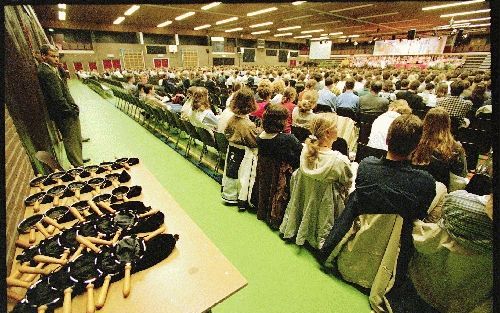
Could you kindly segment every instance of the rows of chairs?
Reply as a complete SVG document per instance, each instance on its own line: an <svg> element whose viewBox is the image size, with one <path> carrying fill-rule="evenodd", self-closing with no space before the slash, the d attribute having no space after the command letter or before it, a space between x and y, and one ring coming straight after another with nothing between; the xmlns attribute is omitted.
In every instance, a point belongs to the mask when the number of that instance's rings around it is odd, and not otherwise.
<svg viewBox="0 0 500 313"><path fill-rule="evenodd" d="M190 153L198 140L201 144L201 150L199 151L198 166L202 163L204 157L209 154L209 148L211 148L216 156L213 169L217 174L223 167L228 145L228 141L224 134L216 132L214 134L203 128L192 125L189 121L181 120L179 114L162 108L149 105L145 102L140 100L121 88L111 85L110 86L116 99L116 107L140 124L142 126L159 138L172 142L174 149L180 152L184 157L188 158L195 153ZM180 139L186 139L186 146L179 145Z"/></svg>

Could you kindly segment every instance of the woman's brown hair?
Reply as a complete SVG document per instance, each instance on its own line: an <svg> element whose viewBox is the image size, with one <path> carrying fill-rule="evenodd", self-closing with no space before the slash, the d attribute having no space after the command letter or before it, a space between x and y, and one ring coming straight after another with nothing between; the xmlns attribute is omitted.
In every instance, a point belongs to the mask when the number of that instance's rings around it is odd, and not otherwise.
<svg viewBox="0 0 500 313"><path fill-rule="evenodd" d="M454 139L451 133L451 120L448 112L444 109L440 107L436 107L429 110L424 118L422 135L419 143L412 157L412 161L414 164L421 165L429 164L433 153L437 152L446 161L451 159L456 151L463 149L459 143Z"/></svg>

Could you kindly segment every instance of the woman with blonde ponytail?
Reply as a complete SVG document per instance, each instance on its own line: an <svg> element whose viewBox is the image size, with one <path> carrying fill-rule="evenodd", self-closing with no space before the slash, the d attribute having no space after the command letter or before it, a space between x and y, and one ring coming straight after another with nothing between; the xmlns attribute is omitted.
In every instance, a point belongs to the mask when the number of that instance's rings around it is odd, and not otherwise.
<svg viewBox="0 0 500 313"><path fill-rule="evenodd" d="M313 110L316 106L318 98L318 92L314 90L305 91L302 98L298 102L298 106L293 109L292 114L292 125L301 127L305 128L309 128L308 124L314 116Z"/></svg>
<svg viewBox="0 0 500 313"><path fill-rule="evenodd" d="M321 248L334 223L334 219L344 210L344 201L351 185L353 176L348 157L339 152L332 150L332 144L337 138L337 115L333 113L321 113L315 115L308 126L312 134L307 138L300 157L300 167L293 173L290 184L291 196L280 229L284 238L291 238L296 236L295 243L302 246L306 241L313 247L317 249Z"/></svg>

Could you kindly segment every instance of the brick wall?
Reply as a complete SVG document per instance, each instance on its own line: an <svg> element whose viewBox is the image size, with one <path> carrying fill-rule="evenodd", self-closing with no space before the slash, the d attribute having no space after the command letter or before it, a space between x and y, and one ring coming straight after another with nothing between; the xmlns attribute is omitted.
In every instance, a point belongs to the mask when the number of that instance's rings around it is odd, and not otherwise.
<svg viewBox="0 0 500 313"><path fill-rule="evenodd" d="M18 135L16 128L10 115L6 107L5 109L5 171L6 187L5 191L6 197L6 257L7 273L10 273L12 263L15 251L15 247L14 243L17 238L17 225L22 220L25 210L24 199L29 193L29 182L34 176L34 172L27 154Z"/></svg>

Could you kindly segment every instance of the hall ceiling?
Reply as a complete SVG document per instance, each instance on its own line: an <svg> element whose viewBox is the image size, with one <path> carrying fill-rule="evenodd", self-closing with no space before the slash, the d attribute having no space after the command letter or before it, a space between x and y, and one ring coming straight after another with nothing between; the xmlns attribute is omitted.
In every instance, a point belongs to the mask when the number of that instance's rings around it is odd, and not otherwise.
<svg viewBox="0 0 500 313"><path fill-rule="evenodd" d="M310 35L315 38L323 34L342 32L344 36L359 35L359 40L394 35L405 35L409 29L417 29L417 35L425 33L430 34L434 27L450 24L450 17L441 18L440 15L452 13L489 9L489 2L487 1L433 10L423 11L423 7L452 3L454 1L399 1L373 2L307 2L293 6L291 2L271 3L223 3L207 10L202 10L201 7L209 3L189 4L142 4L136 12L129 16L123 14L133 4L117 5L80 5L66 4L66 21L58 21L58 4L46 5L32 5L43 27L62 28L74 28L114 31L130 31L150 33L201 35L265 39L270 40L290 40L295 36ZM490 12L453 17L458 20L490 17ZM275 11L248 17L247 13L271 7L277 7ZM467 32L480 32L489 33L489 26L478 28L465 28ZM178 22L175 17L191 11L196 13ZM237 20L216 26L217 21L226 19L238 16ZM114 25L113 21L120 16L124 16L125 20L120 25ZM272 21L271 25L252 28L248 26ZM297 29L282 31L276 29L290 26L302 26ZM173 23L162 28L155 27L159 24L169 20ZM201 30L195 30L193 28L210 23L211 27ZM275 34L292 32L292 36L274 37ZM228 33L224 30L242 27L242 30ZM254 35L250 33L269 29L268 33ZM300 33L304 31L323 29L323 31L315 33ZM483 24L491 22L487 20L470 24ZM295 39L292 41L304 41L304 39ZM329 37L334 39L338 35Z"/></svg>

